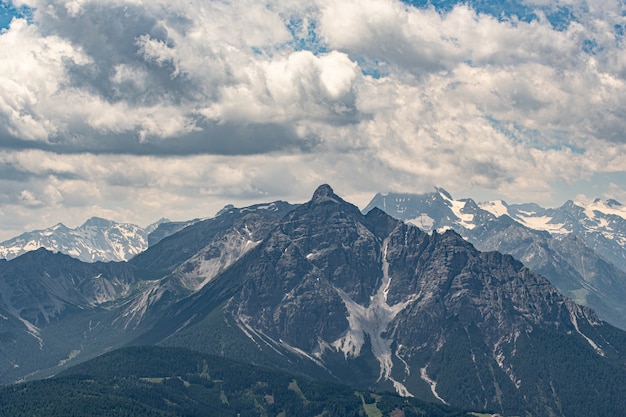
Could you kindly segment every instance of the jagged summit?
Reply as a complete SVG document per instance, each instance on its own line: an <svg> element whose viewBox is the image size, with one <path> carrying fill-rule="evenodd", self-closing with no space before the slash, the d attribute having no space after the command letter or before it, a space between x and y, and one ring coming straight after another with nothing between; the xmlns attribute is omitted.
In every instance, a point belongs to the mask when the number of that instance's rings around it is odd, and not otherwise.
<svg viewBox="0 0 626 417"><path fill-rule="evenodd" d="M340 197L336 195L330 185L324 184L318 187L315 191L312 197L311 202L317 204L329 201L336 202L344 202Z"/></svg>
<svg viewBox="0 0 626 417"><path fill-rule="evenodd" d="M441 187L435 187L435 190L440 194L451 200L452 200L452 195L447 191L443 188Z"/></svg>
<svg viewBox="0 0 626 417"><path fill-rule="evenodd" d="M580 307L561 295L546 279L529 271L510 256L495 252L481 253L449 228L428 234L375 208L364 215L356 207L338 197L327 184L317 188L311 200L283 216L266 238L188 301L172 307L156 328L136 343L155 343L165 337L169 346L191 346L220 354L228 343L228 355L246 355L249 350L273 356L261 358L261 364L283 363L290 368L308 369L313 374L325 373L348 383L451 404L467 408L488 408L507 415L547 415L547 409L568 401L566 392L557 392L547 405L534 400L556 383L558 370L551 365L583 353L590 361L584 365L586 374L615 352L603 335L609 331L591 310ZM451 201L446 196L434 201L429 197L433 214L462 215L466 223L473 219L472 203ZM564 343L572 349L562 353L546 349L553 343ZM572 377L558 377L559 384L573 382ZM538 376L540 367L548 369L546 378ZM210 341L198 338L200 334L215 335ZM566 410L557 416L577 415ZM403 200L388 200L394 207ZM237 337L237 346L229 344ZM585 395L582 389L575 395Z"/></svg>

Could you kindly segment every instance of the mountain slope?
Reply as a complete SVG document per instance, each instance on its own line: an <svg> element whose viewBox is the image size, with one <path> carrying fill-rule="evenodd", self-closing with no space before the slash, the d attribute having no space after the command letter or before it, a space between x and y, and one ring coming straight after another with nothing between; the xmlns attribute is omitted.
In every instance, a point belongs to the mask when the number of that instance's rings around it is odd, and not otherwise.
<svg viewBox="0 0 626 417"><path fill-rule="evenodd" d="M51 372L47 369L62 366L78 358L87 358L104 350L124 343L124 328L116 309L149 283L138 279L135 269L126 263L85 263L64 254L50 252L45 249L40 249L0 263L0 311L4 311L0 326L9 326L0 341L0 351L8 363L3 363L0 372L2 382L12 382L25 377L48 376Z"/></svg>
<svg viewBox="0 0 626 417"><path fill-rule="evenodd" d="M75 229L71 229L61 224L42 230L25 233L12 239L0 243L0 257L11 259L23 254L43 247L51 251L64 253L86 262L107 261L123 261L128 260L148 247L148 235L161 223L168 220L164 219L144 229L132 224L118 223L112 221L94 217Z"/></svg>
<svg viewBox="0 0 626 417"><path fill-rule="evenodd" d="M402 395L468 409L489 409L504 415L590 416L619 415L626 406L626 334L600 320L594 312L561 295L545 278L530 271L510 255L479 251L453 231L427 233L375 209L365 215L335 194L329 186L320 186L308 203L296 206L278 202L241 209L230 208L216 217L185 227L127 263L87 264L63 255L40 250L0 264L0 280L11 284L0 308L0 347L6 360L1 374L10 380L48 376L73 363L128 343L181 347L306 374L328 381L347 383L358 390L394 391ZM124 282L128 289L94 304L91 292L76 289L101 279ZM475 204L452 208L464 215L466 224L480 212ZM575 249L578 240L564 246Z"/></svg>
<svg viewBox="0 0 626 417"><path fill-rule="evenodd" d="M167 309L158 326L137 341L189 347L213 353L320 374L363 388L390 389L402 394L467 408L485 408L512 415L588 416L599 415L594 408L618 412L626 407L626 357L620 348L626 343L626 334L600 321L594 313L562 296L546 279L529 271L511 257L494 252L481 253L454 232L427 234L416 227L401 222L376 209L363 216L356 207L342 200L326 185L316 191L311 201L296 208L281 220L266 239L194 295ZM605 386L600 392L585 389L589 386Z"/></svg>

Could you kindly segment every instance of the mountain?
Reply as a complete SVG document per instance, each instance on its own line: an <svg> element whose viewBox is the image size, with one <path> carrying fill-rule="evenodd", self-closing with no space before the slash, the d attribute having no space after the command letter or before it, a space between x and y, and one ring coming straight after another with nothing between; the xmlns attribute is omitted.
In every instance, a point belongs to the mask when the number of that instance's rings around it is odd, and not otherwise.
<svg viewBox="0 0 626 417"><path fill-rule="evenodd" d="M202 220L203 219L196 219L188 221L174 222L168 221L164 218L163 221L159 221L157 226L149 233L147 237L148 241L148 247L153 246L165 238L172 235L181 230Z"/></svg>
<svg viewBox="0 0 626 417"><path fill-rule="evenodd" d="M615 265L623 271L626 271L626 207L613 199L604 201L597 199L588 204L578 202L568 201L559 208L545 209L535 204L527 204L509 205L502 202L502 209L496 209L498 213L505 214L522 224L534 230L545 230L555 237L573 233L581 237L586 243L590 247L602 257ZM492 210L499 204L492 202L480 205L484 210Z"/></svg>
<svg viewBox="0 0 626 417"><path fill-rule="evenodd" d="M121 306L151 283L139 279L135 269L127 263L86 263L66 255L41 248L8 261L2 260L0 264L0 311L3 311L0 322L0 380L4 383L39 376L47 376L77 358L87 358L108 349L120 346L129 339L124 339L123 310Z"/></svg>
<svg viewBox="0 0 626 417"><path fill-rule="evenodd" d="M410 222L427 231L452 229L456 231L480 250L501 252L511 254L531 269L546 277L563 293L577 302L591 307L599 313L601 318L622 329L626 329L626 306L623 302L626 292L626 272L608 259L620 260L609 255L620 251L626 254L626 239L618 236L626 236L626 223L621 221L626 212L619 203L612 200L603 203L598 200L585 208L569 202L559 209L543 209L535 204L509 205L501 201L477 203L470 199L456 200L442 188L434 192L423 194L377 194L364 210L366 212L377 206L394 217ZM594 221L603 224L602 228L592 227ZM611 247L610 253L601 248ZM616 242L608 239L617 236Z"/></svg>
<svg viewBox="0 0 626 417"><path fill-rule="evenodd" d="M471 415L448 407L430 404L389 394L374 394L366 391L358 392L348 386L318 382L300 375L260 367L182 349L169 349L153 347L143 347L117 350L72 368L52 379L0 388L0 414L14 417L44 415L48 417L58 417L72 415L123 416L227 416L242 415L283 416L287 415L300 416L357 417L367 415L393 416L461 417Z"/></svg>
<svg viewBox="0 0 626 417"><path fill-rule="evenodd" d="M626 408L626 333L600 320L593 311L560 294L548 280L526 268L511 256L495 252L481 252L454 231L426 233L375 208L365 215L325 185L318 188L309 202L299 205L278 202L242 208L228 207L217 216L191 225L167 237L127 262L88 264L61 254L40 250L0 263L0 283L7 289L0 307L0 375L4 383L46 377L107 351L130 345L183 348L318 378L325 383L344 383L359 392L384 391L463 409L488 410L505 415L527 415L568 417L618 415ZM201 389L184 374L175 373L171 385ZM135 381L151 384L157 376L136 376ZM136 387L118 379L119 384L134 392ZM574 240L566 246L573 249L580 241ZM97 379L86 376L81 385Z"/></svg>
<svg viewBox="0 0 626 417"><path fill-rule="evenodd" d="M72 364L127 343L158 320L161 311L173 303L192 294L261 241L278 220L295 207L283 201L238 209L230 208L214 218L198 221L165 238L128 262L87 263L61 253L55 253L42 248L24 254L10 260L0 260L0 383L10 383L19 380L47 377Z"/></svg>
<svg viewBox="0 0 626 417"><path fill-rule="evenodd" d="M508 204L502 200L476 203L472 198L456 200L446 191L438 187L435 192L422 194L393 193L377 194L363 211L367 212L376 206L396 218L408 221L427 231L448 228L456 230L471 230L492 220L506 215L529 229L548 232L552 236L562 236L573 233L579 236L602 257L626 272L626 207L612 199L604 201L597 199L590 204L568 201L560 207L546 209L534 203L518 204Z"/></svg>
<svg viewBox="0 0 626 417"><path fill-rule="evenodd" d="M480 252L454 231L428 234L375 209L365 215L335 194L329 186L321 186L309 202L301 205L282 218L264 240L190 297L171 305L160 318L158 324L133 343L185 347L200 351L291 369L349 384L359 389L392 390L400 394L470 409L489 409L508 415L598 416L619 414L626 406L626 355L621 348L626 342L626 333L601 321L594 312L561 295L545 278L530 271L512 257L495 252Z"/></svg>
<svg viewBox="0 0 626 417"><path fill-rule="evenodd" d="M101 218L93 217L77 228L71 229L60 223L50 228L25 233L19 236L0 243L0 257L7 259L12 259L20 255L43 247L51 251L64 253L85 262L108 261L123 261L128 260L148 247L148 236L162 223L168 219L162 219L144 229L133 224L119 223Z"/></svg>

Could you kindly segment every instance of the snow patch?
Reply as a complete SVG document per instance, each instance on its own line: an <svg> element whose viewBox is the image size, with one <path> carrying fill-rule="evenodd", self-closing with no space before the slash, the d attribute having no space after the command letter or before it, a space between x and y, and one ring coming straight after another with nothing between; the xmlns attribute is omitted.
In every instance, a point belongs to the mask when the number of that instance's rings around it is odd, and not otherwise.
<svg viewBox="0 0 626 417"><path fill-rule="evenodd" d="M481 209L486 211L492 214L497 217L500 217L504 215L508 215L508 208L501 199L495 201L479 202L478 205Z"/></svg>
<svg viewBox="0 0 626 417"><path fill-rule="evenodd" d="M452 210L454 214L458 217L460 221L459 224L465 228L471 230L477 226L473 223L474 218L474 214L463 213L462 210L465 206L465 202L458 201L454 200L450 200L452 204L451 210Z"/></svg>
<svg viewBox="0 0 626 417"><path fill-rule="evenodd" d="M453 213L459 220L458 224L463 227L471 230L477 226L473 223L474 218L474 214L468 213L463 213L463 209L467 203L464 201L458 201L451 198L444 191L443 193L440 189L439 193L442 198L450 203L450 208Z"/></svg>
<svg viewBox="0 0 626 417"><path fill-rule="evenodd" d="M605 353L603 351L595 342L580 331L577 321L577 317L576 312L571 309L570 310L570 319L574 327L578 334L580 334L589 344L596 352L599 356L605 356Z"/></svg>
<svg viewBox="0 0 626 417"><path fill-rule="evenodd" d="M626 220L626 206L622 205L615 201L604 201L597 199L590 203L579 202L575 202L574 204L585 209L585 212L589 218L594 219L596 211L606 215L614 215Z"/></svg>
<svg viewBox="0 0 626 417"><path fill-rule="evenodd" d="M387 258L388 238L383 242L382 266L383 278L380 286L375 295L371 297L370 303L368 307L361 306L352 300L345 292L338 288L334 288L342 299L348 311L349 328L346 334L332 344L338 351L342 351L346 358L359 356L364 343L365 334L369 335L373 353L380 365L379 381L383 379L391 382L399 395L405 396L413 396L401 382L394 379L391 375L393 364L391 347L392 341L384 338L383 334L396 315L415 299L413 298L391 306L386 302L392 278L389 275L389 265Z"/></svg>
<svg viewBox="0 0 626 417"><path fill-rule="evenodd" d="M421 379L427 383L430 387L431 391L435 398L442 402L443 404L448 405L449 405L437 392L436 390L437 382L433 380L428 376L427 371L427 367L425 367L420 369L420 373Z"/></svg>
<svg viewBox="0 0 626 417"><path fill-rule="evenodd" d="M420 216L416 217L417 218L407 220L407 224L408 223L412 224L428 232L431 231L435 221L434 219L430 217L426 214L420 214Z"/></svg>
<svg viewBox="0 0 626 417"><path fill-rule="evenodd" d="M519 215L515 217L518 221L527 227L535 230L539 230L546 231L552 234L566 234L571 232L567 229L563 223L551 223L553 220L553 218L548 216L531 216Z"/></svg>

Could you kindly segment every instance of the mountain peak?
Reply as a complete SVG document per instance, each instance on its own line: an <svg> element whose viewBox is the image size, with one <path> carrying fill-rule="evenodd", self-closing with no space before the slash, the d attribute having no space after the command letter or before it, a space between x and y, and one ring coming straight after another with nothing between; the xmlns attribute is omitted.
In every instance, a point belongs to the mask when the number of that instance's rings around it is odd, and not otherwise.
<svg viewBox="0 0 626 417"><path fill-rule="evenodd" d="M311 201L314 203L320 203L328 201L338 202L342 200L336 195L331 187L327 184L323 184L316 189L314 193Z"/></svg>
<svg viewBox="0 0 626 417"><path fill-rule="evenodd" d="M110 220L95 216L90 218L80 227L100 227L98 228L110 227L114 222Z"/></svg>
<svg viewBox="0 0 626 417"><path fill-rule="evenodd" d="M221 215L229 212L233 210L235 210L235 206L232 204L228 204L225 206L220 210L216 213L215 217L219 217Z"/></svg>
<svg viewBox="0 0 626 417"><path fill-rule="evenodd" d="M453 198L451 194L443 188L441 187L435 187L436 191L445 198L450 199L448 200L453 200Z"/></svg>

